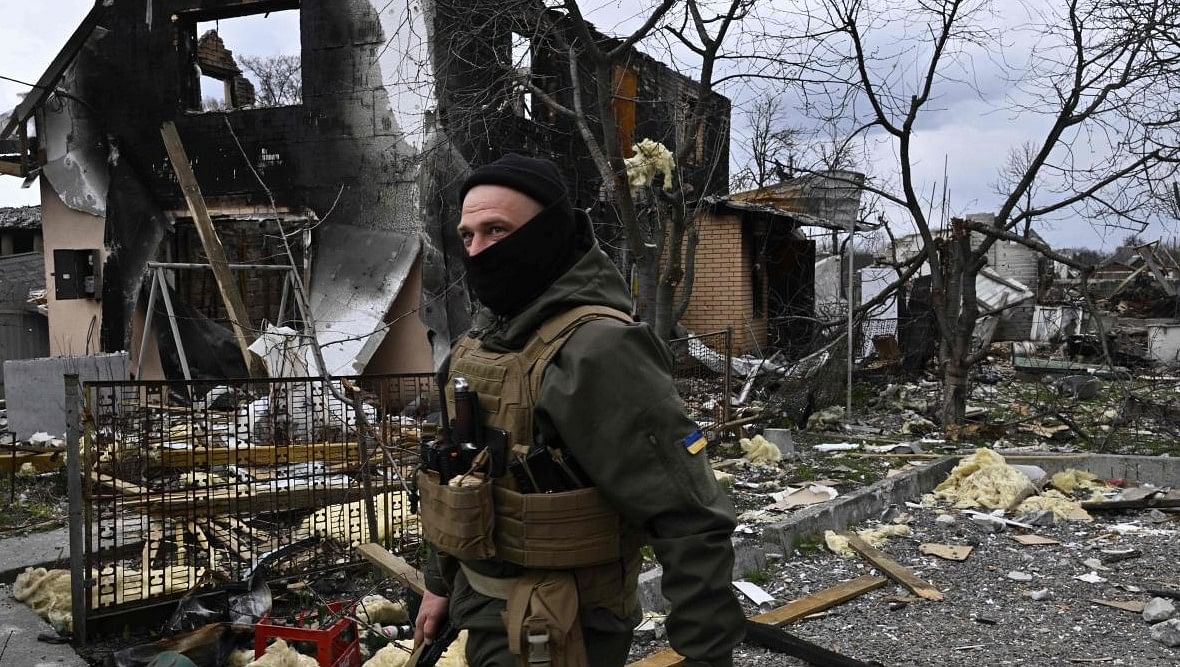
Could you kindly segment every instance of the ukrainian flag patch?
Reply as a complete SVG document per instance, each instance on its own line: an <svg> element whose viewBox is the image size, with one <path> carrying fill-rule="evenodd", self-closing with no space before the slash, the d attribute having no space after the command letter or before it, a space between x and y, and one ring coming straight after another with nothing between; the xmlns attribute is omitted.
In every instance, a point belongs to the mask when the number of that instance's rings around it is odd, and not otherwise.
<svg viewBox="0 0 1180 667"><path fill-rule="evenodd" d="M689 453L694 455L704 450L707 445L707 440L700 430L695 430L683 439L682 442L685 448Z"/></svg>

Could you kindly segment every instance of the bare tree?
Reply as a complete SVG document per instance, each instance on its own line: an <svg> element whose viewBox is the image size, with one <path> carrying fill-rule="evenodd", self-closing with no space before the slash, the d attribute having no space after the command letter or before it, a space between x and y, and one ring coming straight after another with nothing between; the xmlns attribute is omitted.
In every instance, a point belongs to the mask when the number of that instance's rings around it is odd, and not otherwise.
<svg viewBox="0 0 1180 667"><path fill-rule="evenodd" d="M799 147L800 130L785 126L784 117L786 105L781 95L766 93L749 102L742 113L748 126L748 137L734 144L735 149L746 154L745 164L731 179L731 190L738 191L765 187L781 179L784 161L788 170L793 167Z"/></svg>
<svg viewBox="0 0 1180 667"><path fill-rule="evenodd" d="M662 338L669 338L676 322L686 311L693 284L695 251L699 238L695 223L694 201L699 195L682 178L688 157L697 155L705 137L708 117L714 110L713 88L715 66L729 30L745 15L754 0L729 0L722 12L712 16L701 0L688 0L679 7L684 13L672 15L676 0L663 0L642 14L642 24L627 37L607 37L597 33L585 17L577 0L555 1L551 6L562 10L542 13L538 33L566 55L571 83L566 104L529 78L518 76L518 82L551 111L570 118L591 157L601 183L602 198L614 208L623 230L628 258L638 278L637 312ZM671 148L674 168L661 183L648 183L636 188L629 180L626 153L630 147L621 145L614 109L618 71L626 69L631 49L647 39L651 40L661 27L694 57L695 102L682 109L677 141ZM721 154L714 148L704 153Z"/></svg>
<svg viewBox="0 0 1180 667"><path fill-rule="evenodd" d="M258 85L255 106L270 107L300 104L302 97L301 61L300 55L274 55L272 56L241 56L238 60L244 69Z"/></svg>
<svg viewBox="0 0 1180 667"><path fill-rule="evenodd" d="M1045 118L1044 130L1017 166L1013 163L992 224L955 220L944 234L936 230L918 194L915 149L917 130L939 95L971 79L973 58L999 53L1004 43L987 0L822 0L819 20L826 22L825 55L829 69L843 74L843 84L814 86L809 102L856 117L863 136L888 142L896 159L896 187L871 182L865 187L901 211L922 236L922 250L906 264L910 271L920 261L931 278L944 388L941 416L946 426L961 421L966 406L968 369L987 353L987 341L977 350L972 343L980 310L975 283L991 246L999 239L1023 243L1072 266L1077 264L1037 241L1012 232L1029 220L1072 209L1112 224L1144 225L1146 208L1159 187L1170 181L1180 155L1177 144L1180 55L1174 27L1180 22L1180 4L1170 0L1068 0L1062 4L1044 3L1045 14L1024 28L1038 31L1023 68L1009 70L1010 78L1019 79L1023 96L1003 102L1011 112Z"/></svg>

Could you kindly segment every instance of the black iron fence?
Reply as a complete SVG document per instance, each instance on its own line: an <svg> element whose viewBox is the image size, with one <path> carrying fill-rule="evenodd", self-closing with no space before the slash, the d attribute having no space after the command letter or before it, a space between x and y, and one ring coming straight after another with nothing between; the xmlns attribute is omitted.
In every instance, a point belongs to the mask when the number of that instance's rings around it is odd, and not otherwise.
<svg viewBox="0 0 1180 667"><path fill-rule="evenodd" d="M419 542L416 518L410 513L405 484L417 462L420 441L434 430L426 418L438 409L437 389L431 374L349 378L295 378L241 381L213 387L173 382L86 382L82 389L81 441L82 561L86 616L100 617L249 579L262 563L268 579L305 578L358 563L354 546L371 541L412 560Z"/></svg>

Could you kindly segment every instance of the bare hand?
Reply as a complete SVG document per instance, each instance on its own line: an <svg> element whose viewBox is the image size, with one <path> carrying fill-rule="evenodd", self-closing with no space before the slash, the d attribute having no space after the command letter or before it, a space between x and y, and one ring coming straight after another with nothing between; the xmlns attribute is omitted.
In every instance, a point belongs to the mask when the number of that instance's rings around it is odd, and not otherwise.
<svg viewBox="0 0 1180 667"><path fill-rule="evenodd" d="M423 592L423 597L415 623L414 644L419 647L423 642L430 643L434 641L441 626L445 622L448 612L449 598L436 595L427 590Z"/></svg>

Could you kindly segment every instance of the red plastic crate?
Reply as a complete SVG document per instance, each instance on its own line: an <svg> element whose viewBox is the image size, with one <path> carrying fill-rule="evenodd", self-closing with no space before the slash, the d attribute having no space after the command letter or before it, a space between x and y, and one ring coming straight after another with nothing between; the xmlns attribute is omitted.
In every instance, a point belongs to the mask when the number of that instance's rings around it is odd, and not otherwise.
<svg viewBox="0 0 1180 667"><path fill-rule="evenodd" d="M306 625L315 618L313 614L306 612L299 612L292 625L277 624L264 614L255 627L255 658L262 658L272 639L282 639L290 645L300 644L304 646L310 644L315 646L315 657L320 667L358 667L362 664L358 634L355 622L343 616L328 628L310 628ZM326 605L332 614L350 613L353 605L340 602Z"/></svg>

